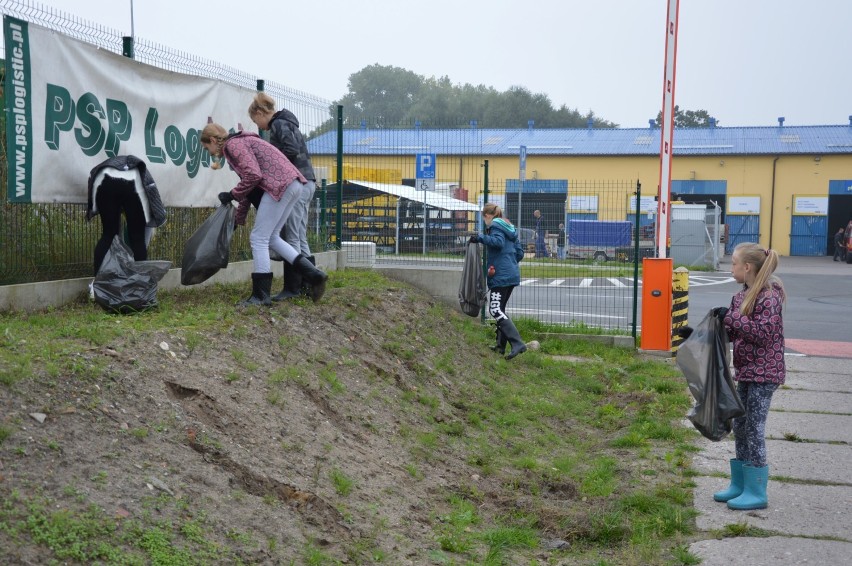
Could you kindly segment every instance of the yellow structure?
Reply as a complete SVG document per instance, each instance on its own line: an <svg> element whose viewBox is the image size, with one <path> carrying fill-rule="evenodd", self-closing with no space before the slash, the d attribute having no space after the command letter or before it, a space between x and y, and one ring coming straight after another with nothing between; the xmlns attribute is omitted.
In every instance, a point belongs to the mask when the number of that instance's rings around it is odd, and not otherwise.
<svg viewBox="0 0 852 566"><path fill-rule="evenodd" d="M679 267L673 270L672 283L672 354L676 357L678 348L683 341L679 334L679 330L688 325L688 305L689 271L683 267Z"/></svg>
<svg viewBox="0 0 852 566"><path fill-rule="evenodd" d="M754 239L784 255L818 255L795 250L796 221L810 222L817 217L832 226L821 228L824 248L833 233L852 217L852 126L782 126L775 127L699 128L676 129L672 167L672 192L678 192L686 202L700 202L701 191L689 193L692 187L718 185L726 220L744 213L755 217ZM610 180L623 182L624 195L613 216L622 218L620 209L626 211L635 181L641 182L643 196L653 197L658 191L659 167L659 128L620 130L484 130L473 132L461 130L438 131L430 139L428 131L415 132L394 130L344 131L353 140L344 144L344 158L348 164L398 171L400 178L415 178L415 155L422 150L436 154L436 181L449 181L467 189L472 203L485 191L483 164L487 161L490 195L506 195L506 182L520 180L518 148L526 143L525 180L568 180L568 195L589 194L589 186ZM311 145L314 162L333 171L336 158L330 145L326 153L321 138ZM388 155L388 147L399 146L395 155ZM356 141L365 138L373 145Z"/></svg>

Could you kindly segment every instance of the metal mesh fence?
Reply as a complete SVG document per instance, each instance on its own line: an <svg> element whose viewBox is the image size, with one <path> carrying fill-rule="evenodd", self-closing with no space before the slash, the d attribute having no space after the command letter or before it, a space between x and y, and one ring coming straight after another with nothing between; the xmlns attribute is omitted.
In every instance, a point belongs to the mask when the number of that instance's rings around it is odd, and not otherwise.
<svg viewBox="0 0 852 566"><path fill-rule="evenodd" d="M0 135L0 182L3 188L0 205L0 285L92 276L93 248L100 235L100 221L85 222L86 205L72 204L9 204L6 195L6 135ZM118 54L123 53L124 41L120 32L38 3L26 0L0 0L0 10L3 14L22 19ZM139 38L134 39L134 59L165 70L218 79L252 90L258 87L258 78L239 70ZM171 261L176 267L181 264L184 243L212 211L208 208L185 209L168 208L168 222L159 229L149 248L149 257ZM269 81L264 81L264 90L274 98L278 107L286 107L299 117L303 131L308 134L330 124L330 101ZM247 230L241 229L235 233L231 253L233 260L249 259L251 255ZM2 77L3 68L0 64L0 100L5 108ZM5 132L5 113L0 119L0 131ZM5 59L5 47L0 44L0 59ZM321 215L315 212L311 215L316 219Z"/></svg>
<svg viewBox="0 0 852 566"><path fill-rule="evenodd" d="M72 14L29 0L0 0L0 10L3 14L22 19L118 54L124 54L124 38L119 31L102 25L84 20ZM133 43L133 59L169 71L216 79L252 90L257 88L259 79L264 78L191 54L183 52L152 42L137 36ZM308 134L329 123L332 102L310 94L275 82L264 80L264 90L274 98L280 107L286 107L299 117L303 131ZM0 45L0 59L5 59L5 47Z"/></svg>
<svg viewBox="0 0 852 566"><path fill-rule="evenodd" d="M558 325L630 331L635 320L635 262L654 253L653 220L635 215L637 181L579 181L568 179L525 181L505 175L517 172L517 158L489 158L487 134L455 126L429 128L430 147L412 145L413 125L403 124L399 128L361 129L361 135L344 135L342 170L343 185L340 236L350 264L381 267L460 266L469 234L483 230L479 212L486 201L501 205L505 217L516 226L527 253L521 264L522 283L514 292L508 307L511 314ZM434 186L427 194L418 187L416 154L438 149ZM336 155L313 153L314 163L328 170L332 179L337 175ZM328 224L331 242L336 241L336 221L333 217ZM334 183L326 196L334 201L339 195Z"/></svg>
<svg viewBox="0 0 852 566"><path fill-rule="evenodd" d="M521 264L522 282L509 303L509 313L555 324L630 331L635 318L635 262L653 252L652 231L631 211L630 200L636 189L636 181L601 182L557 180L541 191L541 184L531 188L497 158L490 158L485 133L455 124L431 125L432 138L440 148L432 187L417 187L416 154L432 150L410 144L411 131L429 127L418 123L384 127L383 146L377 146L368 135L344 144L340 156L335 143L329 151L312 153L319 186L309 215L309 240L314 251L343 248L351 266L460 266L469 234L481 231L479 211L485 202L497 202L517 228L528 254ZM11 204L3 193L0 211L0 285L91 276L94 246L100 235L100 222L85 222L85 205L59 204ZM0 0L3 13L27 20L121 54L124 42L119 33L28 1ZM219 79L254 90L259 82L247 73L135 38L134 59L168 70ZM211 208L169 209L167 223L156 232L149 248L149 258L168 260L180 267L184 244L211 212ZM267 81L263 89L299 117L304 132L312 139L337 128L329 101ZM250 260L249 229L237 229L230 254L233 261ZM345 126L350 130L366 130L364 122ZM5 188L5 161L0 173ZM1 148L0 160L5 160L5 147Z"/></svg>

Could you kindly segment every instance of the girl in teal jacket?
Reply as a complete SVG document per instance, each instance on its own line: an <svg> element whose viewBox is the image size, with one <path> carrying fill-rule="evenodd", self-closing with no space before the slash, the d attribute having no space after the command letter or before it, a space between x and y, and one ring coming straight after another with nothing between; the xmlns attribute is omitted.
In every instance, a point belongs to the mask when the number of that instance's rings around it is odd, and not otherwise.
<svg viewBox="0 0 852 566"><path fill-rule="evenodd" d="M526 351L526 346L513 323L506 314L506 306L514 288L520 284L520 273L518 262L523 259L524 253L514 226L502 217L502 209L496 204L488 203L483 208L482 214L486 228L485 232L471 237L471 242L484 243L486 252L487 280L489 289L488 304L489 313L496 322L496 345L492 348L503 355L507 342L512 346L506 358L511 359Z"/></svg>

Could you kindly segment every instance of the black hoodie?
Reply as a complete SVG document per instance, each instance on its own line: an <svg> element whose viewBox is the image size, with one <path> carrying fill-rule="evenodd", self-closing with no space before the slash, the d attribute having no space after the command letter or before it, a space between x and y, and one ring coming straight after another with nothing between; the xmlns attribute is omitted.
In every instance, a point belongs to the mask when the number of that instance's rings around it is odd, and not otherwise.
<svg viewBox="0 0 852 566"><path fill-rule="evenodd" d="M274 114L269 122L270 138L270 143L279 149L303 175L309 181L317 181L311 162L310 155L307 148L304 136L299 128L299 122L295 115L288 110L284 109Z"/></svg>

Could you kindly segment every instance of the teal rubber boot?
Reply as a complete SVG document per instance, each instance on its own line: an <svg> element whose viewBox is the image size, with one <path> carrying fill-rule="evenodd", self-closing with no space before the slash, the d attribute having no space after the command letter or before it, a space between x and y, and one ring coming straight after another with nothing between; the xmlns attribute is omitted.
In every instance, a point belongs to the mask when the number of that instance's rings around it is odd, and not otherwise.
<svg viewBox="0 0 852 566"><path fill-rule="evenodd" d="M727 502L728 508L735 510L748 510L763 509L767 507L768 503L767 495L768 471L768 466L760 467L754 467L744 463L743 468L743 473L744 489L741 495Z"/></svg>
<svg viewBox="0 0 852 566"><path fill-rule="evenodd" d="M730 484L727 489L714 493L713 499L718 502L726 502L741 495L743 491L743 469L744 461L736 459L730 459Z"/></svg>

